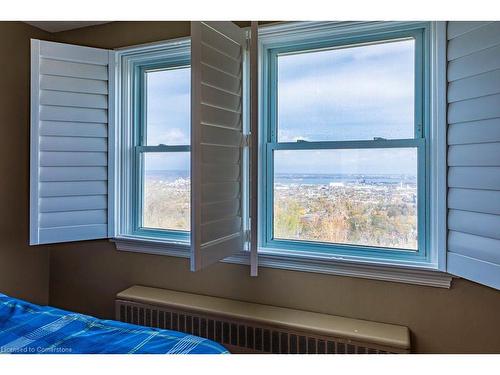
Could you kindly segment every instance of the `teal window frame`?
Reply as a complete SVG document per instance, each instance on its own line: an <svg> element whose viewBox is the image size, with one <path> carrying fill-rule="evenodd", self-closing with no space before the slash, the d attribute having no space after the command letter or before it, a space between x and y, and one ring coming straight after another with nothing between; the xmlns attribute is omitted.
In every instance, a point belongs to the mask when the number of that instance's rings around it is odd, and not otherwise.
<svg viewBox="0 0 500 375"><path fill-rule="evenodd" d="M144 164L143 155L149 153L191 152L191 145L147 145L147 110L147 89L146 74L153 71L186 68L190 66L190 57L189 53L176 53L171 56L163 56L159 58L146 59L143 61L135 63L132 69L133 73L132 82L132 111L133 109L132 124L133 128L132 135L133 139L132 174L131 200L132 214L132 235L142 237L160 239L167 242L184 243L189 243L190 239L190 231L186 231L170 229L150 228L142 226L143 198L143 178Z"/></svg>
<svg viewBox="0 0 500 375"><path fill-rule="evenodd" d="M419 264L431 262L429 217L430 209L429 201L430 183L429 163L430 113L430 22L416 23L411 24L383 25L365 30L349 30L343 33L336 30L330 34L322 32L315 37L304 39L297 33L273 43L263 44L261 49L262 85L261 97L260 146L261 153L259 176L260 181L259 252L264 253L297 256L375 261L393 261ZM273 239L273 196L274 188L273 153L277 150L305 150L391 148L403 148L417 149L417 227L418 233L417 250L398 249L345 244L338 244L296 240ZM403 139L344 141L284 142L277 142L277 58L279 54L290 53L327 48L338 48L355 44L374 43L389 40L415 38L415 122L414 138Z"/></svg>

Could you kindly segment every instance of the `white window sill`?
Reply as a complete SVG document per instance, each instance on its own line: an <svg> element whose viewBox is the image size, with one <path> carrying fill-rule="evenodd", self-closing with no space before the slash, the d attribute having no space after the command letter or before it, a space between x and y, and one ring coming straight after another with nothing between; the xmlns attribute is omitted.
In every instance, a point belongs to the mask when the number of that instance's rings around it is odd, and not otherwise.
<svg viewBox="0 0 500 375"><path fill-rule="evenodd" d="M179 257L190 258L190 246L188 243L176 242L167 242L157 239L133 236L119 236L109 241L114 242L117 250L143 253L159 255L175 256Z"/></svg>
<svg viewBox="0 0 500 375"><path fill-rule="evenodd" d="M259 267L265 267L290 270L361 278L445 288L451 288L452 275L424 265L383 264L379 263L322 257L289 256L282 253L272 252L263 249L259 254ZM115 245L117 250L133 252L190 258L190 245L185 243L167 243L161 240L128 236L122 236L111 240ZM224 259L222 262L236 264L249 264L249 253L243 253Z"/></svg>

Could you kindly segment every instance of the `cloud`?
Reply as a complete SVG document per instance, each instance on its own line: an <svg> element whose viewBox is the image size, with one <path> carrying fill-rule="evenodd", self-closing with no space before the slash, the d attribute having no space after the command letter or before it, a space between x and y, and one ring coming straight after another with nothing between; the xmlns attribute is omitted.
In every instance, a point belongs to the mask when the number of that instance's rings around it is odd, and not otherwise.
<svg viewBox="0 0 500 375"><path fill-rule="evenodd" d="M413 137L414 97L414 62L413 41L398 42L294 55L280 56L278 66L278 141L315 140L343 140L370 139L374 137L403 138ZM275 173L283 173L416 174L417 157L415 149L362 149L358 150L275 151Z"/></svg>
<svg viewBox="0 0 500 375"><path fill-rule="evenodd" d="M387 66L387 62L391 60L396 61L401 61L405 60L412 63L414 58L414 41L412 40L384 43L344 48L314 51L283 55L279 55L280 73L285 78L290 79L323 73L331 72L333 66L337 69L348 69L356 64L373 65L383 65ZM391 67L392 70L403 69L408 68L403 65L396 65ZM315 69L303 69L308 66Z"/></svg>
<svg viewBox="0 0 500 375"><path fill-rule="evenodd" d="M190 139L189 128L185 129L168 127L168 124L161 124L161 123L151 128L154 129L148 135L148 140L155 141L150 144L182 145L186 145L190 144Z"/></svg>
<svg viewBox="0 0 500 375"><path fill-rule="evenodd" d="M163 144L171 145L186 144L190 144L190 68L174 69L148 73L147 86L147 142L152 145Z"/></svg>
<svg viewBox="0 0 500 375"><path fill-rule="evenodd" d="M173 91L176 94L189 94L190 90L190 68L180 68L176 69L171 69L148 72L147 75L147 84L148 90L151 90L159 94L169 94Z"/></svg>
<svg viewBox="0 0 500 375"><path fill-rule="evenodd" d="M405 41L337 50L325 51L295 55L280 56L278 66L278 115L280 137L291 139L303 136L316 139L330 138L339 139L371 139L375 136L390 137L408 137L413 133L414 73L412 41Z"/></svg>
<svg viewBox="0 0 500 375"><path fill-rule="evenodd" d="M279 124L278 132L280 141L294 142L300 139L311 141L323 140L371 139L375 136L390 138L413 137L413 41L407 41L279 57L279 98L278 102ZM374 149L370 150L275 151L275 173L337 173L382 174L415 174L417 161L415 149ZM190 74L189 69L156 72L148 84L148 136L153 144L189 144L190 128ZM189 152L149 155L146 164L149 169L189 169Z"/></svg>

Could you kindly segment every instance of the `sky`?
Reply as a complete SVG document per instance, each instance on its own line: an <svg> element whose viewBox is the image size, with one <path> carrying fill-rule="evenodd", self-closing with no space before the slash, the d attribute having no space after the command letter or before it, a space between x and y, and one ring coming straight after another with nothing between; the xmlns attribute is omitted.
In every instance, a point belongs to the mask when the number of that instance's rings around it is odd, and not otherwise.
<svg viewBox="0 0 500 375"><path fill-rule="evenodd" d="M278 60L278 140L282 142L335 140L369 140L375 137L392 138L413 138L414 97L414 40L404 40L395 42L289 55L279 55ZM397 149L379 150L296 151L280 151L275 158L275 170L281 173L349 173L382 174L416 174L416 154L414 150ZM190 68L148 73L148 100L147 104L148 144L189 144L190 134ZM146 165L148 169L189 169L189 158L185 155L149 155Z"/></svg>
<svg viewBox="0 0 500 375"><path fill-rule="evenodd" d="M173 145L190 145L190 68L179 68L147 73L147 135L146 139L147 145L156 145L160 144ZM190 166L189 153L179 152L177 153L148 153L145 157L145 170L189 170Z"/></svg>

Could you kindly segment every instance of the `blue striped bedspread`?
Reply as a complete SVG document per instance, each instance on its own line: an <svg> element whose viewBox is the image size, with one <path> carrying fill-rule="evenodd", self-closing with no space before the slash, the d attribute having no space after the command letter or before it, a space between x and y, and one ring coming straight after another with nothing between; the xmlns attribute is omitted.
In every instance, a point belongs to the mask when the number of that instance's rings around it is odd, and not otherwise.
<svg viewBox="0 0 500 375"><path fill-rule="evenodd" d="M224 347L214 341L176 331L145 327L109 320L104 320L47 306L40 306L7 296L0 293L0 353L22 353L33 354L37 353L68 354L125 354L132 353L155 354L224 354L229 352Z"/></svg>

